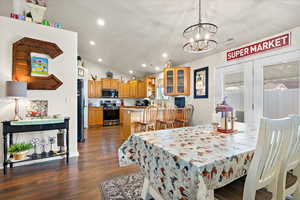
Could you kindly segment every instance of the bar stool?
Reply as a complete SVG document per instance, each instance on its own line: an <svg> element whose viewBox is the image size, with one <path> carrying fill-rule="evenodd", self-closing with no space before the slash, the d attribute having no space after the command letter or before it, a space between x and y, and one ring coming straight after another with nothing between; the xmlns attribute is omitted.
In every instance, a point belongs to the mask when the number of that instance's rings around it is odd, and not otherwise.
<svg viewBox="0 0 300 200"><path fill-rule="evenodd" d="M176 120L176 122L179 126L180 127L184 127L189 125L192 119L193 114L194 110L194 106L190 104L188 104L184 109L180 110L178 110L177 116L175 122Z"/></svg>
<svg viewBox="0 0 300 200"><path fill-rule="evenodd" d="M297 188L299 193L300 191L299 177L298 177L293 174L293 170L300 166L300 128L299 130L300 122L300 115L289 115L292 120L292 130L290 133L289 137L288 137L290 141L286 148L287 150L285 158L284 158L279 177L278 182L278 188L277 199L280 200L284 200L290 195L294 194L297 190Z"/></svg>
<svg viewBox="0 0 300 200"><path fill-rule="evenodd" d="M219 200L271 200L276 199L277 191L277 182L279 175L280 169L286 148L288 135L292 128L292 122L290 118L274 120L275 119L262 119L260 124L260 128L258 137L256 151L253 159L250 166L247 177L245 182L240 179L226 186L219 189L215 190L215 198ZM270 191L266 190L267 187Z"/></svg>
<svg viewBox="0 0 300 200"><path fill-rule="evenodd" d="M161 119L159 119L157 120L157 124L160 129L175 128L174 123L175 125L175 119L177 110L176 106L169 106L163 109L162 110L162 114Z"/></svg>
<svg viewBox="0 0 300 200"><path fill-rule="evenodd" d="M144 110L143 117L142 121L136 121L136 127L140 133L140 131L144 132L147 131L156 130L156 121L158 112L158 108L156 106L152 105L150 106L149 106Z"/></svg>

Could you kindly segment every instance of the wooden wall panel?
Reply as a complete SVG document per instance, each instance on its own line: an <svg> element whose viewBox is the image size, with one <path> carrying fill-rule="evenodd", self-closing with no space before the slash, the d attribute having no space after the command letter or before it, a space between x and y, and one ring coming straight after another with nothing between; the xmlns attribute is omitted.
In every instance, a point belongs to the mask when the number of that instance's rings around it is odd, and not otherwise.
<svg viewBox="0 0 300 200"><path fill-rule="evenodd" d="M59 80L56 76L52 74L47 77L39 77L31 76L31 53L39 53L49 55L53 59L62 54L63 52L56 44L48 42L25 37L18 41L13 44L13 60L12 79L16 81L23 81L28 82L28 90L54 90L61 86L63 82Z"/></svg>

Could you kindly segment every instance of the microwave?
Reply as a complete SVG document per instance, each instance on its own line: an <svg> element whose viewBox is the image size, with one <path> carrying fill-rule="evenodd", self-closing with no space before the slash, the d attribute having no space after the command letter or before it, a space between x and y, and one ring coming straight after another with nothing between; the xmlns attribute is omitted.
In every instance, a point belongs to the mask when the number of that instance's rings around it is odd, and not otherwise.
<svg viewBox="0 0 300 200"><path fill-rule="evenodd" d="M102 97L105 98L118 98L118 91L113 89L102 89Z"/></svg>

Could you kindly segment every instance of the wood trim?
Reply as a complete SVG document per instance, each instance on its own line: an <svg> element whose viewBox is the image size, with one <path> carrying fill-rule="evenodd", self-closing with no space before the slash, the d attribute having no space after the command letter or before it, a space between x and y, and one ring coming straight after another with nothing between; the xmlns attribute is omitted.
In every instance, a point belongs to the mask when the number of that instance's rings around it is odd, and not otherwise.
<svg viewBox="0 0 300 200"><path fill-rule="evenodd" d="M52 74L47 77L35 77L31 76L31 53L39 53L49 55L53 59L64 53L56 44L48 42L25 37L18 41L13 44L13 57L12 76L12 80L19 81L23 81L28 82L28 90L55 90L61 86L63 82L59 80L56 76Z"/></svg>

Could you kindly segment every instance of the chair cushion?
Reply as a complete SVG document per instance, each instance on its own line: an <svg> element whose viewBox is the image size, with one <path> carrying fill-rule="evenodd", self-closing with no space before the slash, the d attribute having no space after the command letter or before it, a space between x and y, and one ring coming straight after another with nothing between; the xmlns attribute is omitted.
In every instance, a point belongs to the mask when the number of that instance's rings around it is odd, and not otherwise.
<svg viewBox="0 0 300 200"><path fill-rule="evenodd" d="M297 176L292 175L294 174L288 173L287 172L286 185L286 189L287 189L292 186L297 182Z"/></svg>
<svg viewBox="0 0 300 200"><path fill-rule="evenodd" d="M215 190L215 198L218 200L243 200L244 184L244 183L243 179L239 179L219 189ZM271 192L269 192L265 189L261 189L257 191L256 194L255 200L271 200L273 196Z"/></svg>

